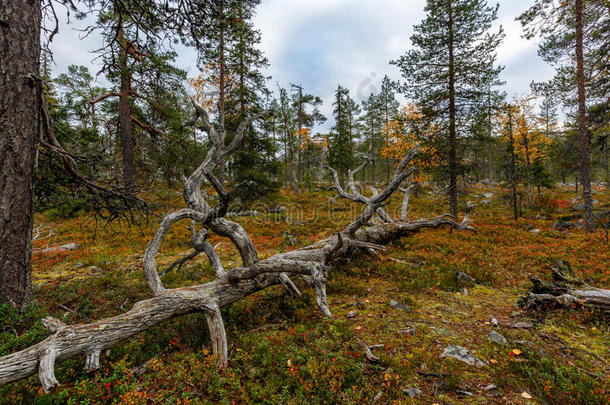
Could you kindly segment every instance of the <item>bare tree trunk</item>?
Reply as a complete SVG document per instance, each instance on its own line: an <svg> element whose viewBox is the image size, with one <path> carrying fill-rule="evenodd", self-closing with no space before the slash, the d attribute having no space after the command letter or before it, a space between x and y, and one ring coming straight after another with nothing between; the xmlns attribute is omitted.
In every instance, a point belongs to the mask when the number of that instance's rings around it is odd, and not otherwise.
<svg viewBox="0 0 610 405"><path fill-rule="evenodd" d="M371 184L375 185L376 177L376 169L375 148L375 139L373 125L373 120L370 121L371 129L370 140L371 144L370 149L370 158L372 163L371 172Z"/></svg>
<svg viewBox="0 0 610 405"><path fill-rule="evenodd" d="M489 138L487 146L488 158L488 177L491 183L493 180L493 151L492 128L491 104L491 85L489 89L488 100L488 134Z"/></svg>
<svg viewBox="0 0 610 405"><path fill-rule="evenodd" d="M302 156L302 146L303 138L302 140L303 120L303 105L302 88L299 84L299 86L295 86L298 90L299 94L298 109L298 118L297 116L298 124L297 151L297 177L299 184L303 179Z"/></svg>
<svg viewBox="0 0 610 405"><path fill-rule="evenodd" d="M27 0L0 0L0 176L0 304L9 302L24 310L30 300L33 211L33 186L40 120L41 84L39 77L41 10L40 3Z"/></svg>
<svg viewBox="0 0 610 405"><path fill-rule="evenodd" d="M575 0L575 18L576 40L576 54L577 76L578 98L578 121L580 144L580 163L584 210L585 225L588 232L595 232L595 228L593 210L593 205L591 191L590 166L590 159L589 142L586 125L586 102L583 47L583 0Z"/></svg>
<svg viewBox="0 0 610 405"><path fill-rule="evenodd" d="M610 153L607 153L610 151L610 147L609 149L607 143L606 146L606 188L610 188ZM608 141L609 140L606 140L606 144Z"/></svg>
<svg viewBox="0 0 610 405"><path fill-rule="evenodd" d="M455 76L453 38L453 11L451 0L449 2L449 17L448 21L449 29L449 113L449 160L450 182L449 187L450 209L450 214L457 218L458 203L457 182L457 145L456 122L455 87Z"/></svg>
<svg viewBox="0 0 610 405"><path fill-rule="evenodd" d="M224 9L224 0L220 0L219 5L219 12L221 23L219 38L219 51L220 55L219 72L219 98L218 102L219 106L219 113L223 118L225 115L225 101L226 97L225 93L226 83L226 75L225 70L226 70L225 47L225 32ZM224 156L220 156L217 170L219 183L224 186L225 182L225 173L226 161ZM220 132L224 132L224 117L222 127Z"/></svg>
<svg viewBox="0 0 610 405"><path fill-rule="evenodd" d="M121 143L123 179L125 188L128 194L136 194L135 184L134 153L135 144L133 134L132 121L129 100L129 94L131 90L131 73L128 66L127 49L128 45L124 35L123 26L119 25L117 35L120 48L119 53L120 85L120 93L118 106L119 110L119 126Z"/></svg>
<svg viewBox="0 0 610 405"><path fill-rule="evenodd" d="M515 167L516 161L514 145L514 141L512 121L512 117L513 111L512 107L509 107L509 119L508 123L509 127L509 133L510 151L511 155L510 160L510 166L509 170L512 192L513 214L514 221L517 221L519 216L517 197L516 186L516 180Z"/></svg>

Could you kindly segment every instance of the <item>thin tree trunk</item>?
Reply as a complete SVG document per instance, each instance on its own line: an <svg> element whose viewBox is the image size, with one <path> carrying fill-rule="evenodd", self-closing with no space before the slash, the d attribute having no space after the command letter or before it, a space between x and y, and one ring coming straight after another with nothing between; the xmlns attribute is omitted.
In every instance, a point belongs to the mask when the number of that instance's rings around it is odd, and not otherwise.
<svg viewBox="0 0 610 405"><path fill-rule="evenodd" d="M453 22L452 3L451 0L449 2L449 63L449 160L450 182L449 186L450 208L450 214L457 219L458 202L457 189L457 145L456 122L455 89L455 77L453 39Z"/></svg>
<svg viewBox="0 0 610 405"><path fill-rule="evenodd" d="M608 149L608 145L606 145L606 188L610 188L610 154L608 153L609 147Z"/></svg>
<svg viewBox="0 0 610 405"><path fill-rule="evenodd" d="M375 182L376 169L375 150L375 141L373 124L373 120L372 119L370 123L371 129L370 140L371 144L370 151L370 157L372 165L371 166L371 182L374 186Z"/></svg>
<svg viewBox="0 0 610 405"><path fill-rule="evenodd" d="M488 177L491 183L493 181L493 151L492 128L491 104L491 88L490 86L488 97L488 134L489 138L488 143Z"/></svg>
<svg viewBox="0 0 610 405"><path fill-rule="evenodd" d="M38 78L39 74L41 10L40 3L27 0L0 0L1 19L0 28L0 107L0 304L9 302L24 310L30 300L33 211L33 186L40 117L41 83Z"/></svg>
<svg viewBox="0 0 610 405"><path fill-rule="evenodd" d="M124 36L124 32L122 24L118 28L118 39L120 48L118 61L120 72L120 94L118 106L119 110L119 125L121 144L123 179L125 188L128 194L134 194L136 190L135 185L134 152L135 144L133 134L132 121L129 100L129 93L131 90L131 73L128 66L127 47L127 42Z"/></svg>
<svg viewBox="0 0 610 405"><path fill-rule="evenodd" d="M518 208L516 187L515 170L516 159L515 155L514 142L512 120L512 108L509 107L509 131L510 151L511 155L510 166L510 179L512 191L513 215L515 221L519 220L518 219L519 213Z"/></svg>
<svg viewBox="0 0 610 405"><path fill-rule="evenodd" d="M219 71L219 98L218 103L221 116L225 117L225 101L226 97L225 92L225 71L226 67L225 52L225 32L224 9L224 1L220 0L219 6L221 23L220 25L219 42L219 52L220 56ZM225 186L225 171L226 161L224 157L220 157L218 165L218 179L221 185ZM219 130L223 131L221 135L223 138L226 134L224 126ZM224 123L224 118L223 119L223 125Z"/></svg>
<svg viewBox="0 0 610 405"><path fill-rule="evenodd" d="M302 168L302 141L303 119L303 108L302 91L302 87L298 86L299 95L298 108L298 127L297 150L297 161L298 159L297 168L297 178L299 182L302 182L303 177Z"/></svg>
<svg viewBox="0 0 610 405"><path fill-rule="evenodd" d="M580 158L581 178L583 197L585 225L588 232L595 232L595 228L593 212L593 205L591 191L589 142L586 125L585 83L584 68L583 43L583 0L575 0L575 17L576 39L576 54L577 76L578 98L578 121L580 144Z"/></svg>

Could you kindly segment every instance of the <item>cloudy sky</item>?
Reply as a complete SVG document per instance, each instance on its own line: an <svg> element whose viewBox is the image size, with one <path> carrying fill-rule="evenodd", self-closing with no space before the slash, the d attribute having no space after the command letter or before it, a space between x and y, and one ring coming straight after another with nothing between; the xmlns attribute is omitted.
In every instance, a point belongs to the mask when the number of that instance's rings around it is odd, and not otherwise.
<svg viewBox="0 0 610 405"><path fill-rule="evenodd" d="M371 91L376 91L384 74L393 79L400 79L400 73L395 66L389 65L389 61L398 57L409 49L413 26L423 20L425 0L262 0L255 19L255 25L262 33L262 49L271 63L267 73L272 76L271 87L277 82L282 86L287 86L291 83L301 83L308 93L320 96L324 101L323 111L328 117L332 109L332 93L339 83L351 90L352 96L358 101L365 99ZM532 0L500 0L499 18L496 24L504 26L506 37L498 52L499 63L505 66L501 77L506 82L505 91L511 96L523 95L529 91L529 82L545 80L552 76L553 70L537 56L537 42L521 39L521 25L514 19L531 4ZM90 51L99 47L100 38L96 36L81 39L82 33L76 29L83 27L84 22L77 22L71 25L62 24L61 31L52 44L56 64L55 73L64 72L69 64L89 65L93 71L97 71ZM178 47L179 57L176 64L188 71L191 77L197 74L194 51ZM327 122L321 130L331 125Z"/></svg>

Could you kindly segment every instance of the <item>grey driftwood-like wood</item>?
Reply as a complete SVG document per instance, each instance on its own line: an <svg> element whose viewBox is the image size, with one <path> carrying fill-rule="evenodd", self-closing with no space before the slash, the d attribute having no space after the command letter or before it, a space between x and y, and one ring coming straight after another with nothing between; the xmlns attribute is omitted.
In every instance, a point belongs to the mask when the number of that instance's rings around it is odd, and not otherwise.
<svg viewBox="0 0 610 405"><path fill-rule="evenodd" d="M128 312L89 324L66 325L54 318L46 318L43 324L55 333L41 342L21 351L0 358L0 386L37 373L44 390L51 390L59 384L54 373L56 363L81 354L86 356L85 365L88 372L99 368L100 353L126 339L174 317L196 312L205 313L210 334L213 353L217 356L219 369L226 368L228 360L227 339L220 308L271 286L282 285L292 294L302 295L290 277L299 275L315 289L316 302L323 315L332 319L326 296L326 281L332 261L360 251L374 252L385 249L384 245L395 239L412 234L426 228L435 228L445 225L458 230L474 230L468 223L468 212L472 206L468 205L467 214L460 223L446 215L431 220L423 219L412 221L392 219L382 208L389 198L416 168L407 166L418 152L418 148L412 149L398 165L388 186L380 192L372 188L370 198L360 194L354 184L353 175L365 165L349 173L350 194L341 188L336 171L330 167L339 196L364 204L362 213L341 231L312 245L260 260L250 237L242 226L225 218L231 195L211 173L217 164L238 147L246 128L265 113L258 114L244 121L229 144L225 142L224 118L220 115L218 128L211 124L207 112L195 104L195 118L186 125L194 126L207 133L210 143L205 159L185 182L184 199L188 207L169 214L162 220L143 257L143 270L153 297L136 303ZM184 219L191 219L191 242L196 253L205 252L216 274L216 278L204 284L172 289L167 289L163 286L156 263L156 256L166 235L173 225ZM225 270L213 246L206 242L208 231L229 238L237 248L242 260L242 266ZM218 194L219 204L212 208L203 197L201 186L206 179ZM370 222L375 214L382 222ZM195 224L203 229L197 232Z"/></svg>
<svg viewBox="0 0 610 405"><path fill-rule="evenodd" d="M569 309L587 306L599 312L605 319L610 319L610 290L598 288L589 285L584 282L571 267L570 263L564 260L558 260L555 264L549 267L552 273L552 283L546 282L536 277L529 277L533 285L531 289L525 296L520 299L519 304L524 309L541 311L556 308L567 308Z"/></svg>

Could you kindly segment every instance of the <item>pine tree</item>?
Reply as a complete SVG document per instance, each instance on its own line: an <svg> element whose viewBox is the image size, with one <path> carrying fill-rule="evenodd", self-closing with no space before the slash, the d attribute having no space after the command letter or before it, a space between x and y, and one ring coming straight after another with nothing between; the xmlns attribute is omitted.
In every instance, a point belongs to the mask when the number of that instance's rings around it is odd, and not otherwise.
<svg viewBox="0 0 610 405"><path fill-rule="evenodd" d="M319 111L319 106L323 103L320 97L309 94L303 92L303 87L300 85L290 84L294 91L293 96L293 104L297 114L297 178L300 183L303 179L303 155L308 150L307 146L309 142L309 138L308 134L315 124L323 123L326 119ZM312 106L312 112L307 112L307 106ZM307 171L309 171L309 162L307 162Z"/></svg>
<svg viewBox="0 0 610 405"><path fill-rule="evenodd" d="M383 121L383 126L384 138L389 137L390 125L398 116L399 103L396 99L395 92L396 94L395 85L386 74L385 75L382 81L380 92L378 97L379 99L379 106ZM386 157L386 182L390 182L391 164L390 159Z"/></svg>
<svg viewBox="0 0 610 405"><path fill-rule="evenodd" d="M333 114L335 119L335 124L329 137L329 164L338 171L340 180L343 185L348 170L352 167L355 162L354 151L355 151L354 138L357 134L357 117L360 111L359 107L350 96L348 88L338 85L335 95Z"/></svg>
<svg viewBox="0 0 610 405"><path fill-rule="evenodd" d="M286 186L291 182L296 193L299 194L299 184L296 172L295 161L296 150L297 146L295 134L297 133L297 123L296 112L286 89L279 87L279 94L278 107L276 113L278 120L278 130L281 136L283 147L284 184Z"/></svg>
<svg viewBox="0 0 610 405"><path fill-rule="evenodd" d="M266 86L266 78L261 72L269 63L258 46L261 40L260 32L253 27L253 17L260 0L219 0L210 23L211 31L207 39L200 44L202 68L210 75L204 79L216 84L217 90L216 94L218 110L217 119L227 135L227 142L246 117L263 109L269 92ZM232 178L235 182L253 181L259 183L259 187L246 190L245 198L274 189L277 185L277 176L280 168L275 161L266 158L274 153L274 145L269 135L253 125L248 129L243 141L245 147L232 157L229 167ZM223 183L227 168L222 161L218 174L219 180Z"/></svg>
<svg viewBox="0 0 610 405"><path fill-rule="evenodd" d="M468 128L466 124L474 110L482 108L489 86L496 83L501 67L495 66L496 58L495 52L503 37L503 31L490 32L491 25L497 17L498 6L490 8L485 0L428 0L425 8L426 18L414 28L415 34L410 38L415 48L391 63L400 67L403 76L406 81L403 87L404 92L413 98L422 109L423 113L447 133L446 142L438 149L444 152L449 164L449 177L450 211L453 216L457 216L457 178L460 171L458 155L459 139Z"/></svg>
<svg viewBox="0 0 610 405"><path fill-rule="evenodd" d="M370 174L370 180L373 185L376 181L376 175L379 151L384 140L382 136L383 132L382 128L384 124L383 117L380 106L380 99L378 95L371 93L367 99L362 102L363 115L361 116L362 131L366 139L366 146L369 152L369 158L371 162Z"/></svg>
<svg viewBox="0 0 610 405"><path fill-rule="evenodd" d="M526 38L541 36L543 40L538 53L548 62L556 66L557 73L550 86L560 95L567 106L577 106L577 119L580 144L580 166L586 228L590 233L595 231L591 190L591 173L590 142L587 126L587 104L606 100L609 88L607 83L608 67L607 59L609 42L607 33L610 19L607 0L571 0L567 1L553 0L536 0L533 5L518 18L524 27Z"/></svg>

